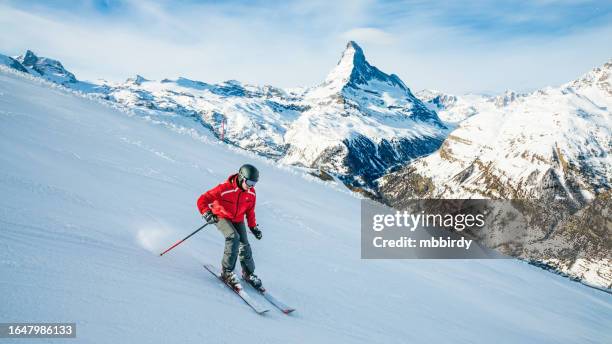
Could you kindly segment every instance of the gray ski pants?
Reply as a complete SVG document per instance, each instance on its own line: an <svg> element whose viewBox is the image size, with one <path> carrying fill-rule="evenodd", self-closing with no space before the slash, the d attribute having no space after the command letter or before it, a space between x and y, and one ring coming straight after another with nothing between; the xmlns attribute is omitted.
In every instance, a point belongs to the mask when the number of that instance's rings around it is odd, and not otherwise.
<svg viewBox="0 0 612 344"><path fill-rule="evenodd" d="M255 269L255 266L250 245L248 241L246 227L244 222L235 223L222 218L216 223L216 226L223 235L225 239L225 244L224 253L222 261L222 269L229 271L233 271L238 257L240 258L240 263L243 271L249 273L253 273Z"/></svg>

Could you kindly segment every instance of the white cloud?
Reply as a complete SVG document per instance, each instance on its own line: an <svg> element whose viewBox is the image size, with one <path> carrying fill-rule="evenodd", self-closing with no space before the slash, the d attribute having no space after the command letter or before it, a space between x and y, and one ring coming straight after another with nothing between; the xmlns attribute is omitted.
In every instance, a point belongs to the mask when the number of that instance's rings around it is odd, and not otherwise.
<svg viewBox="0 0 612 344"><path fill-rule="evenodd" d="M395 39L392 34L388 33L383 30L375 28L369 27L363 27L359 28L355 28L347 31L340 35L347 40L351 40L366 44L381 45L389 45L394 43Z"/></svg>

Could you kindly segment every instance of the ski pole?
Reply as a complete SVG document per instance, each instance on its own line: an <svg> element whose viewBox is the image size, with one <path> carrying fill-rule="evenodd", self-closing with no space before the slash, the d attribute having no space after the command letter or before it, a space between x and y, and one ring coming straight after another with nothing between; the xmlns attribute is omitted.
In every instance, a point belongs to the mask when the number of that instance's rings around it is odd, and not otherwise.
<svg viewBox="0 0 612 344"><path fill-rule="evenodd" d="M190 234L181 240L178 241L166 250L160 254L161 257L163 255L189 238L208 225L208 223L206 223Z"/></svg>

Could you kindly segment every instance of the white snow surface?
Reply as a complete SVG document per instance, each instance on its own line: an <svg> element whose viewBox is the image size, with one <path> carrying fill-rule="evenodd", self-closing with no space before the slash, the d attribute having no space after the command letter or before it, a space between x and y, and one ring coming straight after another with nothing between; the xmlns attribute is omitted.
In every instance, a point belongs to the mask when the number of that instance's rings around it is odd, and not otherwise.
<svg viewBox="0 0 612 344"><path fill-rule="evenodd" d="M300 170L276 164L207 139L206 134L181 127L181 118L153 119L120 111L111 105L84 97L40 80L3 69L0 73L0 205L0 322L77 322L77 343L284 343L289 342L314 343L612 343L612 301L610 295L514 260L468 261L360 260L359 199L338 187L304 175ZM260 167L257 214L264 236L260 242L250 237L258 273L272 293L298 309L291 317L273 310L264 316L257 315L201 267L204 262L219 264L224 239L214 227L205 229L162 258L158 253L202 224L194 203L201 192L219 183L246 161Z"/></svg>

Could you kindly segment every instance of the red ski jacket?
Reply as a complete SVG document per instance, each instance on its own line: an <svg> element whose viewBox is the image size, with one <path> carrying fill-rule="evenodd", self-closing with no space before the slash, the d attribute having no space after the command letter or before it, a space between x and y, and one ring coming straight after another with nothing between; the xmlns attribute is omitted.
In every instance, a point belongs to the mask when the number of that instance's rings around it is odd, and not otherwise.
<svg viewBox="0 0 612 344"><path fill-rule="evenodd" d="M242 222L246 213L246 215L249 228L256 226L255 208L256 198L255 188L253 187L246 191L242 190L237 184L237 174L232 174L225 182L220 184L201 195L196 203L201 215L210 210L218 217L227 219L233 222Z"/></svg>

